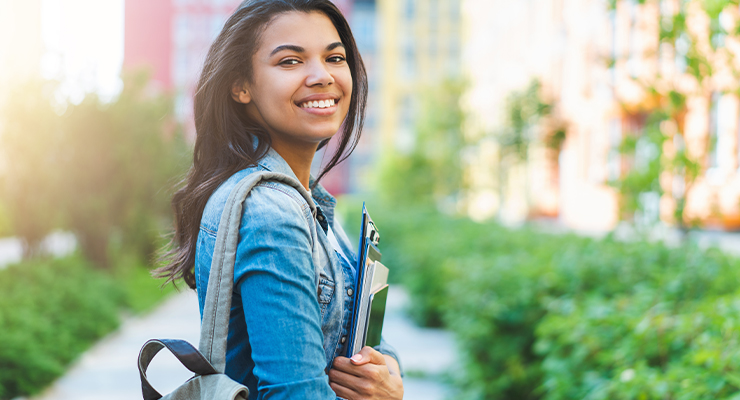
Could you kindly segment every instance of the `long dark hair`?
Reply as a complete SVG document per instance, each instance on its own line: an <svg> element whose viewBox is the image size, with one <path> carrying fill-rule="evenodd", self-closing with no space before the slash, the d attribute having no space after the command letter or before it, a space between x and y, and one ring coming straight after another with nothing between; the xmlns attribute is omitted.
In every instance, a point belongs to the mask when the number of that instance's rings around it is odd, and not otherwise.
<svg viewBox="0 0 740 400"><path fill-rule="evenodd" d="M255 165L268 152L271 142L267 131L248 117L243 106L232 99L231 93L232 85L252 80L252 58L260 45L260 34L268 23L280 14L293 11L302 12L321 12L331 20L346 49L346 59L351 72L353 89L347 116L339 133L337 149L330 160L321 171L314 184L330 170L349 156L356 146L364 123L368 87L366 71L348 23L338 8L330 0L245 0L230 17L209 50L198 83L194 100L196 136L192 166L172 200L172 205L175 216L174 233L167 251L163 257L165 265L154 271L154 276L167 278L165 284L182 278L190 288L195 288L194 269L196 244L202 213L209 198L218 186L239 170ZM327 139L319 147L326 145Z"/></svg>

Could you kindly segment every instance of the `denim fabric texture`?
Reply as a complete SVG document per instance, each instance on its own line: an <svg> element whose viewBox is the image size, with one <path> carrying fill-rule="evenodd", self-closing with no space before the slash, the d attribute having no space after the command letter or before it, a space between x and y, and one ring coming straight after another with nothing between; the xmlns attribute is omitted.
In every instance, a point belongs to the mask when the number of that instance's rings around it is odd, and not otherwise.
<svg viewBox="0 0 740 400"><path fill-rule="evenodd" d="M346 264L336 252L326 236L327 225L331 226L343 251L352 261L356 261L356 253L342 228L334 219L335 199L318 184L313 190L312 197L317 207L315 216L306 201L294 188L282 183L270 181L256 185L244 202L234 272L234 287L230 317L226 359L226 375L246 385L250 391L249 399L337 399L328 382L327 374L335 357L345 354L354 294L354 266ZM200 311L202 315L218 227L226 201L235 185L248 174L259 171L279 172L295 178L292 168L271 148L268 153L257 165L234 174L213 193L204 210L197 242L195 272ZM375 349L398 360L395 351L384 341Z"/></svg>

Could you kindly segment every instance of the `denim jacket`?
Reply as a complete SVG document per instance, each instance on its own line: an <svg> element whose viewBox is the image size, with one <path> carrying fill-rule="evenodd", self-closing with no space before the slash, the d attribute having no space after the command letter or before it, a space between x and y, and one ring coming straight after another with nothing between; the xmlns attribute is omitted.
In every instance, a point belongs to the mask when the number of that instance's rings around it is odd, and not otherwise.
<svg viewBox="0 0 740 400"><path fill-rule="evenodd" d="M226 374L250 388L250 399L337 399L329 385L327 373L335 357L345 355L354 293L353 267L344 262L327 239L326 224L331 226L344 253L354 261L355 254L343 229L334 220L335 199L318 184L311 193L316 206L316 215L312 215L311 208L295 189L283 183L268 181L254 187L244 202L234 272L234 285L227 343ZM222 211L233 187L248 174L258 171L279 172L295 178L292 168L271 148L268 153L257 165L234 174L212 194L203 212L196 250L195 274L200 310L202 316L212 257ZM394 350L383 341L377 350L398 359Z"/></svg>

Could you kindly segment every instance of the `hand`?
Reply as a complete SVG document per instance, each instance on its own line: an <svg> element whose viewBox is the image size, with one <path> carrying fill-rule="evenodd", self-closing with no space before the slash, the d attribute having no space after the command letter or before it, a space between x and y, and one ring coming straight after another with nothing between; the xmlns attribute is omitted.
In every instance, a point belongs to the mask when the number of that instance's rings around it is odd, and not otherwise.
<svg viewBox="0 0 740 400"><path fill-rule="evenodd" d="M397 362L389 356L385 356L371 347L366 346L357 354L350 359L345 357L334 358L333 367L329 372L329 378L330 386L337 395L348 400L372 400L376 399L393 400L401 400L403 396L403 384Z"/></svg>

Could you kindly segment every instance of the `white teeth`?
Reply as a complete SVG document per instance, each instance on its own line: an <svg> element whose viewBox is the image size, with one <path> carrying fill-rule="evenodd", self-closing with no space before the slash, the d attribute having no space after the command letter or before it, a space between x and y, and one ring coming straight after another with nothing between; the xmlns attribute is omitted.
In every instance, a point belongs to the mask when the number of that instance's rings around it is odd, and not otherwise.
<svg viewBox="0 0 740 400"><path fill-rule="evenodd" d="M301 104L300 108L326 108L334 106L336 103L335 99L327 99L329 100L313 101L309 101Z"/></svg>

